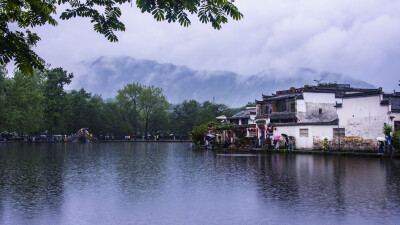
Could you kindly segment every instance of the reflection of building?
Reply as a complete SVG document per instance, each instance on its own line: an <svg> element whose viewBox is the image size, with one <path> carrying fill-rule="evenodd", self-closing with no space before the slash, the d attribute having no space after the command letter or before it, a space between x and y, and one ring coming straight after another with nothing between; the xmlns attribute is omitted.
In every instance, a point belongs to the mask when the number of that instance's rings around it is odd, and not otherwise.
<svg viewBox="0 0 400 225"><path fill-rule="evenodd" d="M360 150L372 149L376 147L375 142L375 138L379 136L384 136L382 127L386 124L399 127L400 117L400 95L396 93L390 95L384 94L381 89L369 89L353 88L346 84L325 84L323 85L315 86L283 91L279 91L270 96L263 95L261 100L256 102L256 122L258 129L258 136L266 137L268 129L261 129L264 127L272 128L273 135L278 135L285 134L289 136L294 136L296 141L296 148L302 149L319 148L324 136L333 138L332 144L336 145L340 148L340 140L343 148L351 148L355 146Z"/></svg>

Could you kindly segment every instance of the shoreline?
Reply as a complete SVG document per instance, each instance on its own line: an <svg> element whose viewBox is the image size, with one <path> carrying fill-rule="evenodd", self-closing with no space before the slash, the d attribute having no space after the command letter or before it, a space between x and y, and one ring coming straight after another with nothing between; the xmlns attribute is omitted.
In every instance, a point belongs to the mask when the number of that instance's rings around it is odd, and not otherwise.
<svg viewBox="0 0 400 225"><path fill-rule="evenodd" d="M217 148L209 149L204 146L197 146L193 145L192 148L194 150L211 150L221 154L245 154L266 153L295 154L301 154L324 155L335 155L339 156L362 157L369 157L388 158L392 157L390 153L385 153L382 155L378 154L378 152L365 152L343 151L333 151L325 152L318 150L294 150L293 152L286 149L277 150L262 148L256 148L252 147L244 148ZM88 143L192 143L192 140L156 140L158 141L150 140L134 140L129 141L123 140L109 140L105 141L99 140L95 142L85 142ZM23 144L47 144L70 143L74 142L68 142L61 141L51 142L47 141L41 142L34 142L12 141L0 141L0 144L25 143ZM400 158L400 153L395 153L392 158ZM86 144L84 143L77 143L80 144Z"/></svg>
<svg viewBox="0 0 400 225"><path fill-rule="evenodd" d="M133 143L138 142L142 143L149 142L153 143L162 142L168 143L172 142L185 143L192 143L192 141L190 140L156 140L158 141L150 140L133 140L129 141L123 140L106 140L108 141L102 140L99 140L90 142L85 142L82 144L87 143L122 143L120 142ZM0 141L0 143L16 143L35 144L42 144L55 143L73 143L75 142L67 141L44 141L34 142L14 141Z"/></svg>
<svg viewBox="0 0 400 225"><path fill-rule="evenodd" d="M202 150L210 150L215 151L220 154L248 154L265 153L272 154L270 153L291 154L298 154L321 155L334 155L339 156L362 157L369 157L386 158L390 158L392 157L390 153L385 153L382 155L378 154L378 152L365 152L343 151L333 151L325 152L318 150L298 150L290 151L287 149L276 150L263 148L251 148L253 147L245 148L220 148L208 149L203 147L197 148L200 146L194 146L193 149ZM393 154L393 158L400 158L400 153Z"/></svg>

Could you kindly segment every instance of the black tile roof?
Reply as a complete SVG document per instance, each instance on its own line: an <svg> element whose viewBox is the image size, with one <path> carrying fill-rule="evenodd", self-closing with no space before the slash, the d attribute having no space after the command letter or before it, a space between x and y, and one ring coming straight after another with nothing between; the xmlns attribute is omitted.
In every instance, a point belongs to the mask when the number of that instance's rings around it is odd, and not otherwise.
<svg viewBox="0 0 400 225"><path fill-rule="evenodd" d="M400 112L400 92L396 92L392 94L384 94L382 102L388 102L390 99L391 105L392 112Z"/></svg>
<svg viewBox="0 0 400 225"><path fill-rule="evenodd" d="M250 109L246 109L239 112L232 116L227 118L228 119L237 119L246 118L250 118L251 113L252 114L255 114L256 112L256 108L248 108Z"/></svg>

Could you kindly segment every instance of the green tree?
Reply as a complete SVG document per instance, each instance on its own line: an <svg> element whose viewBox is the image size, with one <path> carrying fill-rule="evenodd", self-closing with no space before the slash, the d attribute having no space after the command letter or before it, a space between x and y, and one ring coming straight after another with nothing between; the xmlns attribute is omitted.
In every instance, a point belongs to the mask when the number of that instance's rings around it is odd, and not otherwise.
<svg viewBox="0 0 400 225"><path fill-rule="evenodd" d="M206 102L203 102L197 123L198 124L205 124L209 122L210 121L214 121L216 117L221 115L228 111L229 108L226 105L222 104L218 104L212 103L208 101L204 101Z"/></svg>
<svg viewBox="0 0 400 225"><path fill-rule="evenodd" d="M70 83L73 77L73 73L67 74L67 72L61 68L56 68L52 69L47 69L44 74L45 74L45 80L43 86L43 91L45 99L44 106L45 123L47 128L50 133L66 133L66 124L62 117L65 115L67 103L66 94L64 90L64 86Z"/></svg>
<svg viewBox="0 0 400 225"><path fill-rule="evenodd" d="M19 70L26 74L33 74L33 68L44 69L44 60L39 57L32 49L41 38L35 33L26 28L49 24L53 26L57 26L57 21L53 17L56 13L56 5L62 5L66 8L59 18L65 20L74 17L89 17L94 25L94 30L102 34L109 40L113 42L118 40L115 31L124 31L126 26L119 20L122 14L120 8L116 6L126 3L133 4L133 0L85 0L81 1L69 0L6 0L0 2L0 64L6 64L14 59ZM180 1L160 0L136 0L136 6L140 9L142 13L151 13L157 21L177 22L181 25L186 27L190 25L189 14L195 14L202 23L211 23L212 27L216 29L220 29L222 24L228 22L228 16L239 21L243 16L231 0L184 0ZM10 24L17 24L19 29L9 29Z"/></svg>
<svg viewBox="0 0 400 225"><path fill-rule="evenodd" d="M188 134L193 127L193 126L198 125L200 125L196 123L198 120L199 114L201 110L201 104L195 100L192 100L188 101L186 100L181 103L176 105L173 109L173 121L171 125L175 128L175 132L186 134Z"/></svg>
<svg viewBox="0 0 400 225"><path fill-rule="evenodd" d="M88 128L96 133L96 134L104 128L102 124L101 116L102 110L102 106L103 102L99 95L92 96L92 94L87 92L83 89L79 90L80 91L72 90L70 93L66 94L66 102L65 113L63 113L63 124L66 124L67 133L73 133L77 131L81 128Z"/></svg>
<svg viewBox="0 0 400 225"><path fill-rule="evenodd" d="M157 108L152 114L148 124L149 130L148 132L155 134L168 133L172 130L171 127L171 123L169 115L166 111L164 107L164 109L160 108Z"/></svg>
<svg viewBox="0 0 400 225"><path fill-rule="evenodd" d="M396 133L395 131L391 139L393 147L396 149L400 149L400 131L396 131Z"/></svg>
<svg viewBox="0 0 400 225"><path fill-rule="evenodd" d="M104 103L102 106L100 117L103 125L102 129L100 131L104 134L114 134L118 136L123 136L130 133L132 129L131 125L130 124L125 122L123 118L124 118L124 114L122 111L121 107L119 107L118 103L114 102L110 102L108 103Z"/></svg>
<svg viewBox="0 0 400 225"><path fill-rule="evenodd" d="M8 83L9 79L6 77L7 73L7 71L4 65L0 65L0 107L0 131L4 130L3 125L4 127L5 115L5 105L6 99L5 101L6 94L6 90L8 87Z"/></svg>
<svg viewBox="0 0 400 225"><path fill-rule="evenodd" d="M191 137L193 141L196 145L200 143L199 142L203 140L204 136L207 131L207 125L203 124L202 125L196 126L195 125L190 133Z"/></svg>
<svg viewBox="0 0 400 225"><path fill-rule="evenodd" d="M125 123L130 124L135 134L139 132L140 127L142 127L141 131L142 130L146 136L149 130L149 125L151 122L157 120L163 113L162 117L166 119L166 112L169 108L169 104L166 99L166 98L162 93L162 89L157 87L151 86L142 85L137 83L126 85L123 89L118 91L117 99L117 103L119 106L123 115L123 119ZM151 127L150 131L154 131L155 127ZM144 121L142 125L140 121ZM129 133L133 132L131 130Z"/></svg>
<svg viewBox="0 0 400 225"><path fill-rule="evenodd" d="M166 110L170 109L169 108L169 104L166 99L166 98L162 93L162 89L157 87L151 86L146 87L144 84L142 93L139 97L139 103L142 117L144 120L144 134L147 135L148 133L148 126L151 121L156 119L158 114L162 113L162 112L166 113Z"/></svg>
<svg viewBox="0 0 400 225"><path fill-rule="evenodd" d="M18 71L14 73L14 78L8 80L8 87L3 97L4 99L1 105L3 117L2 129L4 130L16 132L24 132L35 133L40 131L44 127L43 120L44 115L43 112L43 103L44 97L40 87L41 87L41 72L36 73L32 76L26 76Z"/></svg>
<svg viewBox="0 0 400 225"><path fill-rule="evenodd" d="M139 107L139 97L142 95L144 87L138 83L132 83L134 84L129 84L125 86L122 90L118 90L118 94L116 97L119 106L121 107L123 115L123 118L125 122L131 125L131 130L127 133L133 133L137 134L139 130L139 122L138 120L140 108Z"/></svg>
<svg viewBox="0 0 400 225"><path fill-rule="evenodd" d="M392 134L393 130L392 126L388 125L386 125L383 127L383 131L386 136L391 137L391 132Z"/></svg>

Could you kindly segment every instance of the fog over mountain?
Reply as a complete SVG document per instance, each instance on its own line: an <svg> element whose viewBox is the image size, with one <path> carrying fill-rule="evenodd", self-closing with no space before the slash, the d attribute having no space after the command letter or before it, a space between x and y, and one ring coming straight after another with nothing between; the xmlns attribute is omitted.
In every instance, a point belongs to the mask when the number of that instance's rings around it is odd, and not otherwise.
<svg viewBox="0 0 400 225"><path fill-rule="evenodd" d="M212 101L214 97L216 103L223 103L232 107L238 107L256 99L261 99L262 94L270 94L278 90L283 90L288 89L292 86L297 87L301 87L305 84L315 85L315 79L327 82L350 83L352 87L369 88L375 88L371 84L336 73L320 72L307 68L303 68L280 71L272 69L251 75L243 75L228 71L197 71L184 66L179 66L171 64L161 64L155 61L149 60L140 60L125 56L111 58L107 57L100 57L93 61L85 61L80 64L79 73L74 73L75 77L68 88L77 89L83 88L89 92L100 95L104 98L112 98L117 94L117 90L122 89L126 84L139 82L137 83L148 85L152 85L162 88L170 103L179 103L185 100L195 99L200 102L207 100Z"/></svg>

